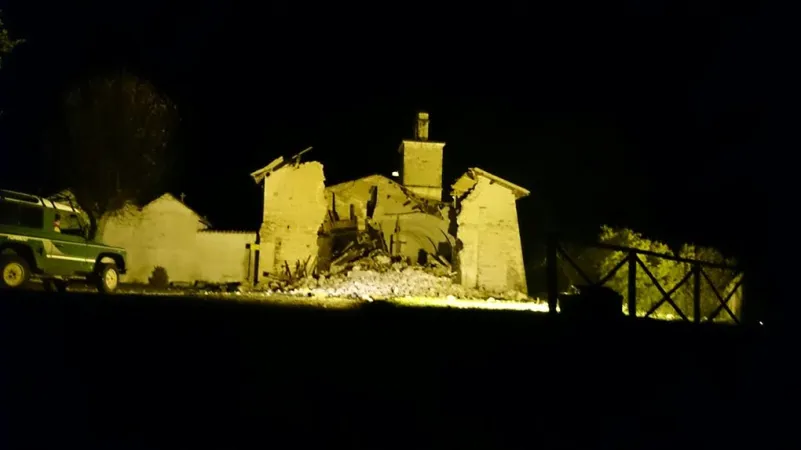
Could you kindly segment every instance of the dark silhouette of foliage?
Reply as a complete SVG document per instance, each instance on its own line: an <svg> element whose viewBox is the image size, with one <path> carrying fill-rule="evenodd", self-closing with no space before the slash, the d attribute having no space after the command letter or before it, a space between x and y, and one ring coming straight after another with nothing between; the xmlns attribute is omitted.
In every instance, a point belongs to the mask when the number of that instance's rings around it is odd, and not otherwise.
<svg viewBox="0 0 801 450"><path fill-rule="evenodd" d="M121 212L126 203L141 205L153 198L164 190L165 175L170 163L169 144L178 126L179 118L175 105L151 84L123 70L111 77L97 77L70 91L65 100L65 113L62 132L54 146L58 151L58 176L74 195L81 208L89 214L91 222L90 234L94 237L98 221L103 215Z"/></svg>
<svg viewBox="0 0 801 450"><path fill-rule="evenodd" d="M2 58L13 51L15 47L25 42L25 40L17 38L12 38L6 28L2 19L2 10L0 10L0 67L2 67Z"/></svg>

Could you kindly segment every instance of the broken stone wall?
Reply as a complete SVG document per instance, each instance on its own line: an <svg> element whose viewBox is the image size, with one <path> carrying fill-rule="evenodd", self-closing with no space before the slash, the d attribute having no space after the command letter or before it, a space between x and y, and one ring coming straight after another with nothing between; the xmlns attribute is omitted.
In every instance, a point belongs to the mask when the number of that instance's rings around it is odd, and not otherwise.
<svg viewBox="0 0 801 450"><path fill-rule="evenodd" d="M311 272L316 264L318 249L318 232L327 212L323 167L321 163L314 161L296 165L288 165L272 173L264 179L264 206L263 221L260 230L261 245L259 271L274 276L284 276L288 265L293 276L297 274L298 263L302 266L301 270Z"/></svg>
<svg viewBox="0 0 801 450"><path fill-rule="evenodd" d="M427 211L421 210L421 200L405 190L403 186L388 178L380 175L374 175L360 179L328 187L326 191L326 202L331 210L335 210L340 219L348 218L352 204L354 214L359 222L359 229L364 229L363 223L368 217L368 212L371 199L375 198L375 205L372 215L371 222L383 232L385 245L393 256L398 256L413 263L418 263L423 254L440 254L450 261L455 238L449 234L448 206L439 202L427 203L435 206Z"/></svg>
<svg viewBox="0 0 801 450"><path fill-rule="evenodd" d="M484 289L491 291L503 292L511 290L527 294L527 290L515 196L512 191L484 177L478 177L476 184L460 202L457 218L457 236L460 247L457 258L460 283L466 287Z"/></svg>
<svg viewBox="0 0 801 450"><path fill-rule="evenodd" d="M448 234L448 224L447 220L428 214L417 212L417 213L385 218L384 223L386 227L397 227L398 231L391 234L387 239L390 251L393 256L400 256L408 263L424 265L430 263L431 255L438 255L450 263L456 239Z"/></svg>

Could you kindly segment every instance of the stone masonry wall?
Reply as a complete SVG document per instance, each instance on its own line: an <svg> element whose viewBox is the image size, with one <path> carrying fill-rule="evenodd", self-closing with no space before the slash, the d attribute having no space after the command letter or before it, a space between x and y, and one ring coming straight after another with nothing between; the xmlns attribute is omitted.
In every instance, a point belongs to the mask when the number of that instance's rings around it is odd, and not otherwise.
<svg viewBox="0 0 801 450"><path fill-rule="evenodd" d="M458 268L461 285L502 292L513 290L527 295L527 290L515 196L512 191L483 177L478 177L475 187L460 201L460 211L457 217L457 236L461 248L458 253Z"/></svg>
<svg viewBox="0 0 801 450"><path fill-rule="evenodd" d="M245 282L251 279L250 271L252 271L251 250L246 247L255 241L256 232L218 231L204 231L198 233L196 239L197 256L202 260L200 272L201 280L206 282L217 283Z"/></svg>
<svg viewBox="0 0 801 450"><path fill-rule="evenodd" d="M105 244L120 246L127 250L128 273L121 279L126 282L139 283L147 283L155 267L159 266L165 268L171 281L190 282L200 279L200 268L196 261L196 236L198 231L204 227L200 222L200 218L173 197L166 195L147 205L140 210L131 206L121 213L101 220L100 237Z"/></svg>
<svg viewBox="0 0 801 450"><path fill-rule="evenodd" d="M443 144L434 142L403 141L401 150L403 159L402 174L403 185L408 189L423 197L439 201L442 196Z"/></svg>
<svg viewBox="0 0 801 450"><path fill-rule="evenodd" d="M179 201L170 195L166 195L141 208L127 207L122 213L102 219L99 238L105 243L122 247L127 250L128 273L121 278L126 283L148 283L155 267L164 267L171 282L191 283L201 281L213 283L245 281L248 276L247 256L249 251L244 247L255 239L256 232L217 233L204 231L205 227L198 216Z"/></svg>
<svg viewBox="0 0 801 450"><path fill-rule="evenodd" d="M291 271L295 273L296 263L308 262L307 270L311 270L316 262L318 251L317 234L327 212L323 167L319 162L312 161L296 166L286 166L270 174L264 181L264 212L260 235L261 239L260 272L278 276L285 273L285 265L289 265Z"/></svg>

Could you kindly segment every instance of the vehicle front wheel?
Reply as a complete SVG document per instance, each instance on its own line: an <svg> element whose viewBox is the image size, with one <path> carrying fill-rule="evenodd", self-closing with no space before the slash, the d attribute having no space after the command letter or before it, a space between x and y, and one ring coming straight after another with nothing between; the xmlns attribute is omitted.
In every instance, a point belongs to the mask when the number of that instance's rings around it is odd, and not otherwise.
<svg viewBox="0 0 801 450"><path fill-rule="evenodd" d="M0 258L0 287L7 288L18 288L24 285L30 278L30 271L28 263L22 258L16 255L6 255L1 257Z"/></svg>
<svg viewBox="0 0 801 450"><path fill-rule="evenodd" d="M95 283L100 293L111 293L115 291L119 284L119 272L114 264L103 264L97 269Z"/></svg>

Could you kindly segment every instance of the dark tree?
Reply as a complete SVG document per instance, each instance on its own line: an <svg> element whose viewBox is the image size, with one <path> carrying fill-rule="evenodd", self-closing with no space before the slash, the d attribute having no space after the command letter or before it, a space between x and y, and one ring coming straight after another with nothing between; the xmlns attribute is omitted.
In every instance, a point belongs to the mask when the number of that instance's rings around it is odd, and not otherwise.
<svg viewBox="0 0 801 450"><path fill-rule="evenodd" d="M25 41L22 39L17 39L11 37L2 20L2 10L0 10L0 66L2 66L2 57L8 54L18 45Z"/></svg>
<svg viewBox="0 0 801 450"><path fill-rule="evenodd" d="M21 44L25 42L25 40L11 37L2 20L2 10L0 10L0 68L2 67L3 57L11 53L14 48ZM1 118L4 111L0 110L0 116Z"/></svg>
<svg viewBox="0 0 801 450"><path fill-rule="evenodd" d="M170 160L169 144L180 120L175 105L150 83L125 71L110 77L98 77L69 92L65 104L64 132L56 147L59 151L58 177L72 192L81 208L89 214L91 222L90 236L94 236L98 221L102 216L120 211L127 202L140 205L162 192Z"/></svg>

